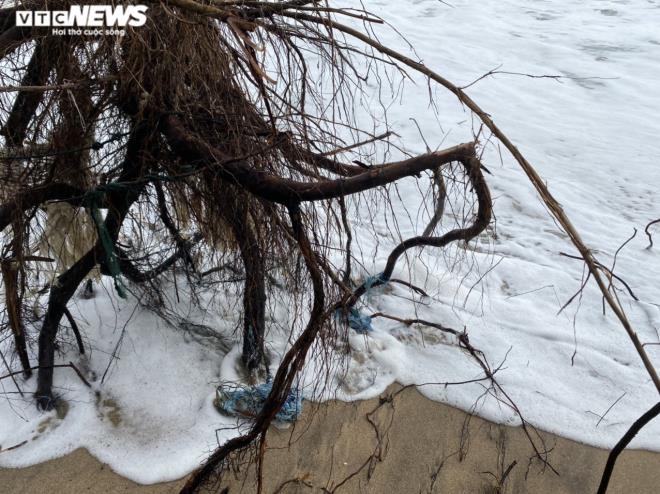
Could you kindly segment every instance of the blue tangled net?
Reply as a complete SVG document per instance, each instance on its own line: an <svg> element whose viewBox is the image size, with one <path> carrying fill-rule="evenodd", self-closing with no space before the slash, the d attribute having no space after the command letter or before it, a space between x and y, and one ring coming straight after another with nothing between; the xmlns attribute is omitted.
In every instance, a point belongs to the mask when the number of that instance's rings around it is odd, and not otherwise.
<svg viewBox="0 0 660 494"><path fill-rule="evenodd" d="M355 308L351 308L348 314L347 318L349 327L361 334L365 334L373 330L371 323L371 316L362 314L359 310Z"/></svg>
<svg viewBox="0 0 660 494"><path fill-rule="evenodd" d="M235 383L224 383L219 386L216 391L216 399L213 403L219 411L231 416L238 416L250 418L256 417L262 409L265 402L272 389L272 382L269 381L255 386L246 386ZM299 416L302 410L302 397L299 389L292 389L289 393L279 412L276 414L275 419L284 422L295 422Z"/></svg>
<svg viewBox="0 0 660 494"><path fill-rule="evenodd" d="M354 307L351 307L346 315L346 320L350 328L360 334L366 334L373 330L371 323L371 316L362 314L359 310ZM344 309L339 308L334 312L334 316L338 321L342 321L344 314L345 314Z"/></svg>
<svg viewBox="0 0 660 494"><path fill-rule="evenodd" d="M367 295L376 284L380 285L385 284L390 280L382 272L372 276L367 277L364 282Z"/></svg>
<svg viewBox="0 0 660 494"><path fill-rule="evenodd" d="M371 323L371 316L362 314L357 308L351 307L348 312L347 317L348 326L352 329L361 334L366 334L374 330ZM382 272L376 275L367 277L364 282L365 289L367 294L372 290L373 286L377 284L380 285L387 283L389 281ZM343 314L342 309L337 309L334 316L341 320Z"/></svg>

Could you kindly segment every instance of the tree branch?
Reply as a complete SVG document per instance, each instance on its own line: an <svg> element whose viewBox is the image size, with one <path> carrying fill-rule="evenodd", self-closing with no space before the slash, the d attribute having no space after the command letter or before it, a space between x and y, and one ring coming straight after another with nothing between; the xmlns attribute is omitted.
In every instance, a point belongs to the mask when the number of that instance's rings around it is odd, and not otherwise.
<svg viewBox="0 0 660 494"><path fill-rule="evenodd" d="M25 137L28 126L43 97L43 92L18 92L14 104L7 120L0 130L0 134L6 138L8 146L21 146ZM38 42L28 66L21 85L26 86L38 86L45 85L53 66L57 60L58 50L62 49L63 42L56 38L44 38ZM0 40L0 50L2 49Z"/></svg>
<svg viewBox="0 0 660 494"><path fill-rule="evenodd" d="M330 312L324 311L325 299L322 274L316 261L316 256L303 228L299 205L295 204L288 209L292 228L313 284L313 304L309 320L305 329L282 359L273 381L272 389L261 410L248 433L232 439L216 450L206 461L202 466L190 475L180 494L193 494L196 490L225 460L231 452L247 447L256 439L266 431L287 397L297 372L301 369L305 361L307 353L323 324Z"/></svg>
<svg viewBox="0 0 660 494"><path fill-rule="evenodd" d="M0 206L0 232L4 230L9 225L16 214L32 209L46 202L55 200L64 201L74 206L80 206L86 191L77 187L64 183L53 182L48 184L20 191L8 202Z"/></svg>
<svg viewBox="0 0 660 494"><path fill-rule="evenodd" d="M284 205L308 201L316 201L346 196L388 184L407 176L416 175L425 170L434 169L444 164L465 159L474 155L474 143L461 144L445 150L428 154L402 161L378 166L351 177L311 183L282 178L269 173L257 170L244 160L233 159L185 129L181 122L174 116L170 115L161 120L161 128L172 148L180 157L206 164L214 165L214 171L224 180L244 188L258 197Z"/></svg>

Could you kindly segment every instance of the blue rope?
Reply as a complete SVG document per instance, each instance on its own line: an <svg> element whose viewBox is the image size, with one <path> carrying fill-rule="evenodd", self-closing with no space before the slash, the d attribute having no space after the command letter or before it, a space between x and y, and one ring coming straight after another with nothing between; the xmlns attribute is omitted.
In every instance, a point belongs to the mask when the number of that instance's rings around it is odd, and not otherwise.
<svg viewBox="0 0 660 494"><path fill-rule="evenodd" d="M361 334L366 334L369 332L373 331L371 323L371 316L362 314L357 308L353 307L349 309L346 319L350 328ZM335 311L335 317L337 320L341 320L344 313L342 308L340 308Z"/></svg>
<svg viewBox="0 0 660 494"><path fill-rule="evenodd" d="M272 381L249 387L233 383L227 383L219 386L216 391L216 399L214 404L219 411L232 416L238 416L254 418L258 415L272 389ZM299 389L291 389L283 405L276 415L274 419L284 422L295 422L299 416L302 410L302 397Z"/></svg>
<svg viewBox="0 0 660 494"><path fill-rule="evenodd" d="M371 290L374 285L380 285L384 284L388 282L388 280L382 272L373 276L367 277L364 282L365 289L367 293Z"/></svg>

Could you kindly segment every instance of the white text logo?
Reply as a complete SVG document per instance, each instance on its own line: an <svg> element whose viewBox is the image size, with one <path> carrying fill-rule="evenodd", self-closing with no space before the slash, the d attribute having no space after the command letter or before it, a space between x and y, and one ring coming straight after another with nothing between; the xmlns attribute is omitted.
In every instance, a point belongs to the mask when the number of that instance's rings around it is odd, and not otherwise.
<svg viewBox="0 0 660 494"><path fill-rule="evenodd" d="M70 6L69 11L16 11L16 26L21 27L122 27L130 26L135 27L143 26L147 21L146 12L149 7L142 5L118 6L86 5Z"/></svg>

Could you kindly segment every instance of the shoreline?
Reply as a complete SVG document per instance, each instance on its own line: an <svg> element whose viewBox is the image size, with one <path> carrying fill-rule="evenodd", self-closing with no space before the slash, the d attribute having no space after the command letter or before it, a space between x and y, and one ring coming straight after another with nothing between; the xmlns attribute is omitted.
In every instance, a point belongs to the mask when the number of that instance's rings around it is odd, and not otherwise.
<svg viewBox="0 0 660 494"><path fill-rule="evenodd" d="M558 471L558 476L535 457L533 449L522 428L495 424L446 405L428 400L415 389L393 385L378 398L352 403L333 401L318 404L307 402L300 420L288 430L269 429L263 467L264 493L332 492L343 493L419 492L466 493L587 493L596 491L609 452L539 430L537 448L544 442L550 465ZM0 483L5 494L33 493L158 494L178 493L185 480L141 486L118 475L83 449L78 449L71 454L26 468L16 469L0 469ZM642 450L626 450L620 456L613 473L608 493L654 494L660 484L660 454ZM223 476L222 482L207 486L217 493L227 486L229 494L257 492L253 466Z"/></svg>

